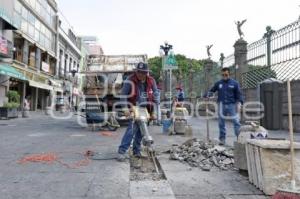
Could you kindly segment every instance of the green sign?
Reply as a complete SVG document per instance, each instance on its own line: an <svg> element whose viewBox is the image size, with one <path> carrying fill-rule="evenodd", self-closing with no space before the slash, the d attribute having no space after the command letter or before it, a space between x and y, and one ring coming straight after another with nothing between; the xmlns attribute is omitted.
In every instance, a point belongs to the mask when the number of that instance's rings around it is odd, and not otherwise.
<svg viewBox="0 0 300 199"><path fill-rule="evenodd" d="M169 55L165 58L164 63L164 70L171 70L178 69L177 63L175 58L174 54L170 54L172 55Z"/></svg>
<svg viewBox="0 0 300 199"><path fill-rule="evenodd" d="M18 71L13 67L9 65L0 65L0 73L1 75L5 75L15 78L23 80L27 80L25 76L21 73Z"/></svg>

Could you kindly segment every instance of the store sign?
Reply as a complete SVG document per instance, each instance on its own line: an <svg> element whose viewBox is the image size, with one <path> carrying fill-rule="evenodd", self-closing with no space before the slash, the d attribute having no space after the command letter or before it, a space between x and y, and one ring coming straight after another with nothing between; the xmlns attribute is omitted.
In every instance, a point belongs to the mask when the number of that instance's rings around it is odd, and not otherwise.
<svg viewBox="0 0 300 199"><path fill-rule="evenodd" d="M49 64L45 62L42 62L42 70L45 72L49 72Z"/></svg>
<svg viewBox="0 0 300 199"><path fill-rule="evenodd" d="M0 55L7 58L11 58L12 56L12 42L8 41L7 39L2 36L0 36Z"/></svg>

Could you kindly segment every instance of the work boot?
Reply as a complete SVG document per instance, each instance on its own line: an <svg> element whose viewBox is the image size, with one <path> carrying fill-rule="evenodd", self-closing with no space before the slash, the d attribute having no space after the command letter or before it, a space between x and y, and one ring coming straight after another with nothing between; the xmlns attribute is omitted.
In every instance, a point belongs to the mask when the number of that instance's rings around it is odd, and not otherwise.
<svg viewBox="0 0 300 199"><path fill-rule="evenodd" d="M134 153L133 156L138 159L142 158L142 156L141 152L137 152L139 153Z"/></svg>
<svg viewBox="0 0 300 199"><path fill-rule="evenodd" d="M142 159L135 157L134 156L131 160L131 166L136 169L140 169L142 165Z"/></svg>
<svg viewBox="0 0 300 199"><path fill-rule="evenodd" d="M119 153L117 159L119 162L125 162L126 160L127 158L128 160L128 155L127 154L123 154Z"/></svg>
<svg viewBox="0 0 300 199"><path fill-rule="evenodd" d="M219 144L220 146L224 146L226 144L225 140L219 140Z"/></svg>

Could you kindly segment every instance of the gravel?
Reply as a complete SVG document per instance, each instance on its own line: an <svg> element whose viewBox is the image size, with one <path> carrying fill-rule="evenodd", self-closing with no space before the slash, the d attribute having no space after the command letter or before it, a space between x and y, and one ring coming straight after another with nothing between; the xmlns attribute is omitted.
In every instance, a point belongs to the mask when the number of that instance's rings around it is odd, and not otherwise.
<svg viewBox="0 0 300 199"><path fill-rule="evenodd" d="M197 139L191 139L180 145L173 145L170 151L170 159L179 161L183 163L187 163L189 166L201 168L204 171L210 171L214 168L217 168L221 170L226 170L233 169L234 161L233 149L217 145L213 143L208 143L204 141Z"/></svg>

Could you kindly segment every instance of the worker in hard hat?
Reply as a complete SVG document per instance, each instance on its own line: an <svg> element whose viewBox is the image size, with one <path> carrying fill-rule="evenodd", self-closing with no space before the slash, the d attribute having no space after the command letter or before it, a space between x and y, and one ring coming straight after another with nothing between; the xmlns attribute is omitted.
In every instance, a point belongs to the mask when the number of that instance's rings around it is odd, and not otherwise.
<svg viewBox="0 0 300 199"><path fill-rule="evenodd" d="M149 113L150 113L151 119L156 120L156 109L155 105L158 105L160 101L157 86L155 81L153 77L149 73L149 68L147 63L139 62L137 66L134 74L130 75L124 83L123 87L121 92L123 96L128 96L123 98L122 99L123 103L127 102L128 105L135 106L146 107ZM120 145L118 149L118 155L119 153L118 160L123 162L128 156L126 153L130 146L133 139L133 155L136 157L141 157L141 147L142 135L138 125L131 120L129 123ZM125 112L125 116L130 116L130 106Z"/></svg>

